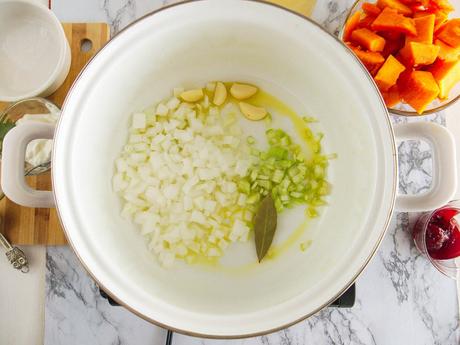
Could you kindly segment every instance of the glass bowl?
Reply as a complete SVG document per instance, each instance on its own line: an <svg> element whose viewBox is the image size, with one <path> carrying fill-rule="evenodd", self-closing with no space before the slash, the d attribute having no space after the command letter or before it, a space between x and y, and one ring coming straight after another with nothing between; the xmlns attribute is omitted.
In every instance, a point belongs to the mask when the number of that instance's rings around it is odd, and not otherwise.
<svg viewBox="0 0 460 345"><path fill-rule="evenodd" d="M387 107L388 111L392 114L406 116L423 116L428 115L444 110L453 104L460 99L460 83L457 83L450 92L449 97L443 100L436 99L436 100L432 102L422 114L418 114L412 107L407 104L401 102L394 107ZM345 19L340 28L339 35L340 40L343 40L343 35L345 26L351 16L356 12L361 9L363 3L368 2L375 3L375 1L369 0L356 0L350 9Z"/></svg>
<svg viewBox="0 0 460 345"><path fill-rule="evenodd" d="M46 99L38 97L32 97L34 98L23 99L12 104L2 111L0 111L0 158L1 160L2 147L1 147L3 139L9 129L13 128L25 115L29 116L29 122L32 117L38 116L34 121L43 122L49 122L49 120L37 118L40 116L49 114L53 114L57 117L61 110L52 102ZM46 162L42 162L35 165L30 163L25 162L25 176L39 175L48 171L51 167L51 161L47 160Z"/></svg>
<svg viewBox="0 0 460 345"><path fill-rule="evenodd" d="M452 259L435 259L429 254L426 242L427 232L429 223L432 218L441 211L446 210L456 210L459 214L453 217L460 223L460 201L456 199L445 206L430 212L423 213L418 219L413 229L413 236L416 247L431 263L436 268L442 273L447 276L454 279L459 279L460 273L460 256Z"/></svg>

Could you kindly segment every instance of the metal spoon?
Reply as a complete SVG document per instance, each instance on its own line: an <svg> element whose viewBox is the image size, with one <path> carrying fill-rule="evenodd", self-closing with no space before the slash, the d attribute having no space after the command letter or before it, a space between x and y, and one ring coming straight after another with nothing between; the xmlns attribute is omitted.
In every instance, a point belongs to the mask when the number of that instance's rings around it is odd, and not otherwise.
<svg viewBox="0 0 460 345"><path fill-rule="evenodd" d="M0 232L0 244L5 248L6 252L6 256L9 261L15 269L19 270L23 273L29 272L28 260L24 252L17 247L13 247L4 236Z"/></svg>

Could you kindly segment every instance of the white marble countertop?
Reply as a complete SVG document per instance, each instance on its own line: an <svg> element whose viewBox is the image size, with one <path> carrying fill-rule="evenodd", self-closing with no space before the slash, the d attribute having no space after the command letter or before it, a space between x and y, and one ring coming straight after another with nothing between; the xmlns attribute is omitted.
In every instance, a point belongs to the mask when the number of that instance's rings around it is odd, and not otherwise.
<svg viewBox="0 0 460 345"><path fill-rule="evenodd" d="M301 345L314 344L390 344L394 345L423 344L455 345L460 343L459 318L455 283L437 272L416 250L411 239L410 232L413 216L403 213L395 215L387 235L378 253L357 282L357 301L352 309L328 308L307 320L289 328L270 335L249 339L225 341L193 338L181 335L174 335L173 344L204 344L209 345L226 344L265 344ZM142 320L121 307L112 307L101 297L95 284L87 275L71 250L66 247L51 247L47 249L46 266L45 345L137 344L135 345L164 344L165 331ZM132 21L168 1L154 0L52 0L52 8L62 21L102 21L110 23L113 34ZM431 179L431 158L428 145L410 142L399 144L401 178L400 189L406 192L421 192L429 186ZM334 34L353 0L319 0L312 17ZM444 116L440 114L424 119L445 124ZM394 118L395 122L408 120L403 118Z"/></svg>

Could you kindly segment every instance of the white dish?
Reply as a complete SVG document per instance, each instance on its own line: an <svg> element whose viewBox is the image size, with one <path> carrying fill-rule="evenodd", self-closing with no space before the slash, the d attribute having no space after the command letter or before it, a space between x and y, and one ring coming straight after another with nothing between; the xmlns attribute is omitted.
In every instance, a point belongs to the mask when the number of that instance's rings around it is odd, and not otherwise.
<svg viewBox="0 0 460 345"><path fill-rule="evenodd" d="M54 92L64 81L69 71L71 57L69 45L61 24L54 14L47 8L40 3L24 0L0 0L0 101L11 102L26 98L37 96L47 96Z"/></svg>

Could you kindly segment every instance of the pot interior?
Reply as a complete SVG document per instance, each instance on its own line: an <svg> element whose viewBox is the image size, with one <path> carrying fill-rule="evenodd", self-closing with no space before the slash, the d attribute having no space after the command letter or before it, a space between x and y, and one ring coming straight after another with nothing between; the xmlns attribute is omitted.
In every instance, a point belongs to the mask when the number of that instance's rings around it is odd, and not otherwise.
<svg viewBox="0 0 460 345"><path fill-rule="evenodd" d="M288 324L308 315L330 302L352 282L374 253L387 225L393 207L396 182L395 147L388 117L383 103L371 79L347 48L316 25L299 16L274 6L256 2L226 0L191 2L165 9L138 22L118 35L93 59L75 84L66 101L55 141L53 182L59 210L68 238L84 264L105 290L143 316L169 327L192 333L219 336L240 336L269 331ZM174 86L199 87L212 80L244 81L256 84L293 107L298 113L316 117L320 121L313 128L324 133L323 148L326 153L337 153L338 159L331 161L328 178L333 186L328 206L322 209L319 217L311 221L299 240L275 259L254 265L255 251L252 242L231 247L220 267L178 264L169 270L160 267L136 227L121 217L119 199L111 189L114 161L126 139L131 113L142 109L169 95ZM279 243L301 223L302 211L294 210L281 214L275 242ZM299 248L299 242L312 239L311 247L303 253Z"/></svg>

